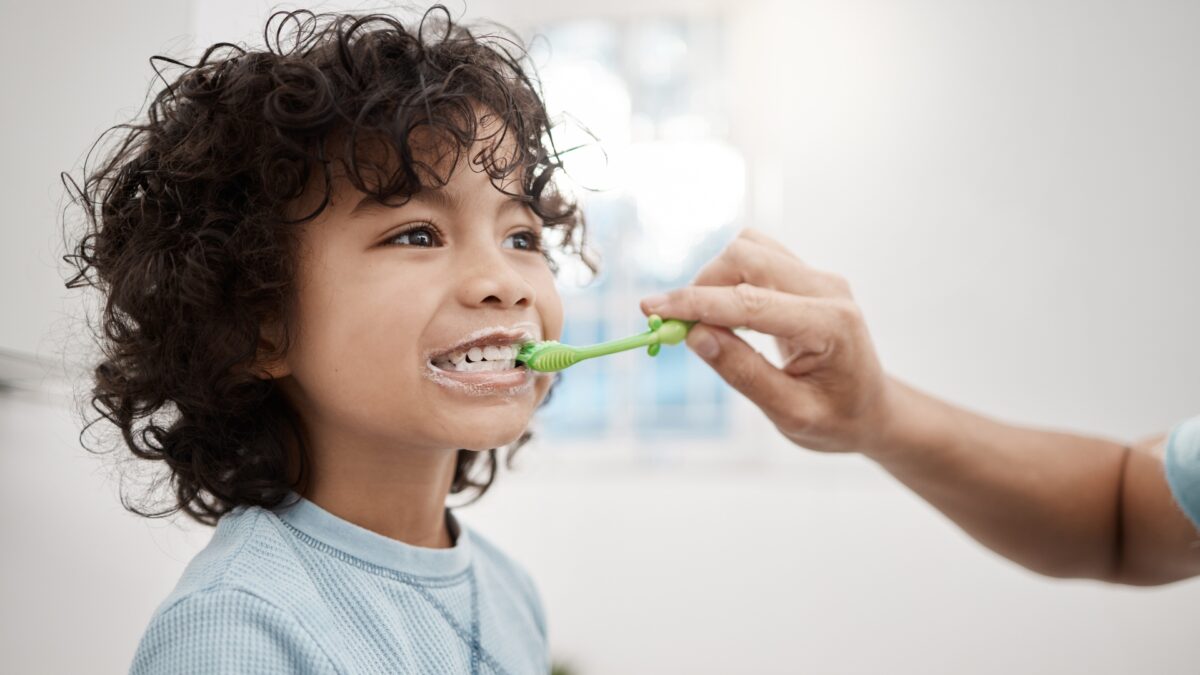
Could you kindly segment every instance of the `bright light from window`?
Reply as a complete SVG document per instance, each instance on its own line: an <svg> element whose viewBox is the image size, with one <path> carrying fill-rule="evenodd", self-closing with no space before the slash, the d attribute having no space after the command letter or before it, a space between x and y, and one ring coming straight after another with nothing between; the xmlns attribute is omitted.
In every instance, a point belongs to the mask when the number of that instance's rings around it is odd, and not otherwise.
<svg viewBox="0 0 1200 675"><path fill-rule="evenodd" d="M586 189L603 190L614 188L616 179L609 158L629 143L632 110L629 91L624 81L604 64L590 60L551 64L541 73L548 111L555 123L553 133L556 146L562 154L564 170L573 181Z"/></svg>
<svg viewBox="0 0 1200 675"><path fill-rule="evenodd" d="M643 243L636 248L641 266L664 280L678 277L693 248L715 231L735 221L740 216L745 190L745 166L741 153L728 144L717 140L676 140L632 144L618 168L628 179L626 187L635 200Z"/></svg>

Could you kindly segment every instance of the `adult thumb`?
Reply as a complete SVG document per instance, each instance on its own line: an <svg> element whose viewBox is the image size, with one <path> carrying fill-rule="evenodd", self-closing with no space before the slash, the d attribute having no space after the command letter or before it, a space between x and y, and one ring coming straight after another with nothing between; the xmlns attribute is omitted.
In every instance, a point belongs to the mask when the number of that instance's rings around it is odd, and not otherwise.
<svg viewBox="0 0 1200 675"><path fill-rule="evenodd" d="M686 340L688 347L705 361L731 386L740 392L770 415L784 401L789 393L790 378L771 363L760 353L727 328L697 324L690 330Z"/></svg>

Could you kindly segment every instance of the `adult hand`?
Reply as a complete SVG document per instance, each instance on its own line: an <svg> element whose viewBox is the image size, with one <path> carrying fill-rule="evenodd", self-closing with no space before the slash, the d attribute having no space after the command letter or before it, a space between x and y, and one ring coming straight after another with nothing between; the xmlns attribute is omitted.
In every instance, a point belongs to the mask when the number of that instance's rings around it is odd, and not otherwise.
<svg viewBox="0 0 1200 675"><path fill-rule="evenodd" d="M879 362L863 318L845 279L809 266L775 240L749 227L701 270L689 286L641 300L643 313L699 322L690 332L686 343L728 383L755 403L787 438L804 447L824 451L869 451L883 446L893 415L892 387ZM736 327L746 327L775 337L783 363L777 367L730 330Z"/></svg>

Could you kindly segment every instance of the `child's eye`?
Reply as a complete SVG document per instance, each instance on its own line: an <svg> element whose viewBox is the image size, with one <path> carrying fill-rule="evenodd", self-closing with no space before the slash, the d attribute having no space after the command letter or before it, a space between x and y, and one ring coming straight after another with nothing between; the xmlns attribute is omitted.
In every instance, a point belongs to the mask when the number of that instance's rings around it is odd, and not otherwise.
<svg viewBox="0 0 1200 675"><path fill-rule="evenodd" d="M440 235L435 227L431 224L422 224L404 231L388 239L383 243L402 246L433 247L441 243Z"/></svg>
<svg viewBox="0 0 1200 675"><path fill-rule="evenodd" d="M537 232L531 231L523 231L511 235L505 239L506 243L512 240L513 244L511 248L520 250L537 251L541 251L541 237Z"/></svg>

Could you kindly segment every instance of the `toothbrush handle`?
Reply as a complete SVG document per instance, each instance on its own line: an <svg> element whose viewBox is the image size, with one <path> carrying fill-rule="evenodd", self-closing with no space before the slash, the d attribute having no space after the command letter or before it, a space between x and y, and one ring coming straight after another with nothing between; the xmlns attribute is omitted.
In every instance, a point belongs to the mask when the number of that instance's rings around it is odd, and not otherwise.
<svg viewBox="0 0 1200 675"><path fill-rule="evenodd" d="M581 360L626 351L655 343L656 341L652 330L647 332L628 337L596 344L577 348L576 352Z"/></svg>
<svg viewBox="0 0 1200 675"><path fill-rule="evenodd" d="M665 320L655 314L647 318L651 329L643 333L628 337L588 346L577 348L576 353L581 361L582 360L648 346L650 355L657 355L661 344L677 344L684 339L695 321Z"/></svg>

